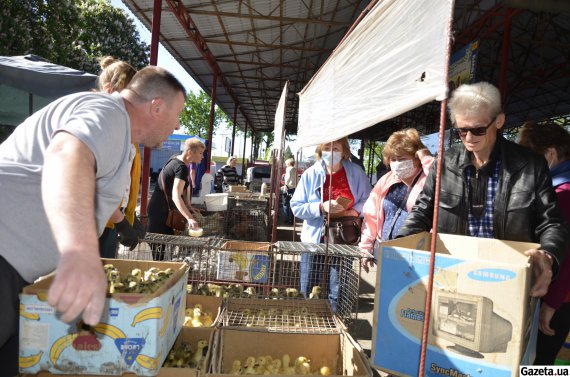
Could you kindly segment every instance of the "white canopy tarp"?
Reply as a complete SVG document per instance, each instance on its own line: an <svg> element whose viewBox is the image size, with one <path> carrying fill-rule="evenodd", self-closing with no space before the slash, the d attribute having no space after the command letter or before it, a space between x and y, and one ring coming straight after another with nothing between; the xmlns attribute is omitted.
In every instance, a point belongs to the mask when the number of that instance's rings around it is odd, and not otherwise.
<svg viewBox="0 0 570 377"><path fill-rule="evenodd" d="M446 97L447 79L444 74L447 61L448 24L452 18L453 0L380 0L336 49L321 68L299 94L299 118L297 139L300 146L308 146L336 140L401 114L435 99L442 100Z"/></svg>
<svg viewBox="0 0 570 377"><path fill-rule="evenodd" d="M280 151L284 149L284 127L287 102L288 91L289 81L287 81L284 86L280 99L277 106L276 111L274 125L274 136L273 149Z"/></svg>

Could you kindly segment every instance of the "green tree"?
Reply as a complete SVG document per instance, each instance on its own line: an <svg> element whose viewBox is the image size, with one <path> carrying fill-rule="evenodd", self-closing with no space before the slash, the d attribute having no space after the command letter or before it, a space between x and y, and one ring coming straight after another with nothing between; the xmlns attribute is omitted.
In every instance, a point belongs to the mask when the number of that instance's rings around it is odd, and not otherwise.
<svg viewBox="0 0 570 377"><path fill-rule="evenodd" d="M284 160L286 160L290 158L294 158L294 156L290 148L290 146L287 146L284 152Z"/></svg>
<svg viewBox="0 0 570 377"><path fill-rule="evenodd" d="M16 55L33 54L41 56L51 62L97 74L99 70L97 57L109 55L128 62L136 68L141 68L148 64L149 46L142 42L132 20L122 10L112 7L108 0L3 0L0 21L0 55Z"/></svg>
<svg viewBox="0 0 570 377"><path fill-rule="evenodd" d="M211 98L203 90L197 95L191 91L187 96L185 106L180 118L180 123L182 127L188 135L199 136L203 138L207 138L209 129L210 119ZM215 108L214 129L217 129L221 125L225 124L227 127L230 123L230 121L226 114L217 106Z"/></svg>

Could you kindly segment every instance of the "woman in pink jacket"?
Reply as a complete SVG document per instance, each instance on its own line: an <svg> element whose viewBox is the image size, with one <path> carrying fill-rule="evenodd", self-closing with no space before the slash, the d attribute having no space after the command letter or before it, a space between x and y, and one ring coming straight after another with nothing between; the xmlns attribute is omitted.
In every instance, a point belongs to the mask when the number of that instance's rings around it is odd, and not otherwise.
<svg viewBox="0 0 570 377"><path fill-rule="evenodd" d="M363 208L364 219L359 247L372 255L376 241L387 240L395 238L400 227L411 210L419 194L422 190L428 173L434 159L421 141L417 130L411 128L395 132L390 136L383 150L383 157L390 170L377 182ZM369 267L365 263L365 269Z"/></svg>

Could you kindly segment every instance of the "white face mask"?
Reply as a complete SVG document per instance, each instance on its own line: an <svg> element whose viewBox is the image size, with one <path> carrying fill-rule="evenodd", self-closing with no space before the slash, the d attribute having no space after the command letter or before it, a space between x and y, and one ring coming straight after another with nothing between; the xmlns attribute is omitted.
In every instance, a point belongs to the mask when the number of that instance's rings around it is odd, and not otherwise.
<svg viewBox="0 0 570 377"><path fill-rule="evenodd" d="M342 154L340 152L336 152L333 154L332 152L328 151L322 151L321 153L321 157L327 166L332 166L336 165L340 162L342 158Z"/></svg>
<svg viewBox="0 0 570 377"><path fill-rule="evenodd" d="M390 167L394 174L401 180L409 178L414 175L416 169L414 166L413 160L403 160L401 161L394 161L390 162Z"/></svg>

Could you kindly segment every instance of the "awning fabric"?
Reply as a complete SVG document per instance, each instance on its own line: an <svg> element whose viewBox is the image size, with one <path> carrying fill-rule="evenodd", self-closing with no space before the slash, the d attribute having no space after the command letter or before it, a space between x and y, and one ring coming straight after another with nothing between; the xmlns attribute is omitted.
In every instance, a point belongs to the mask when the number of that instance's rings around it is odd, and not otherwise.
<svg viewBox="0 0 570 377"><path fill-rule="evenodd" d="M0 84L10 86L40 96L52 98L57 98L72 93L89 90L95 87L97 76L81 71L50 63L34 55L26 56L0 56Z"/></svg>
<svg viewBox="0 0 570 377"><path fill-rule="evenodd" d="M394 117L436 99L441 100L445 98L447 81L444 75L444 68L447 63L446 51L448 38L448 24L452 18L453 0L381 0L374 7L335 50L326 62L300 93L297 146L307 146L333 141Z"/></svg>
<svg viewBox="0 0 570 377"><path fill-rule="evenodd" d="M284 144L284 126L287 103L289 81L287 81L284 86L283 90L276 109L274 127L274 137L273 148L279 151L283 150Z"/></svg>

